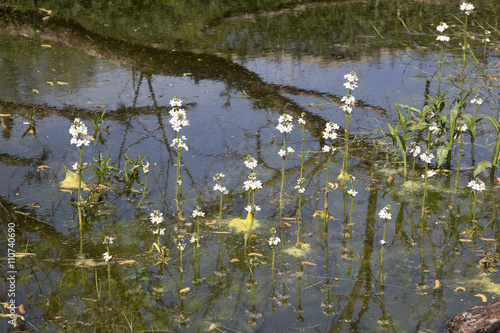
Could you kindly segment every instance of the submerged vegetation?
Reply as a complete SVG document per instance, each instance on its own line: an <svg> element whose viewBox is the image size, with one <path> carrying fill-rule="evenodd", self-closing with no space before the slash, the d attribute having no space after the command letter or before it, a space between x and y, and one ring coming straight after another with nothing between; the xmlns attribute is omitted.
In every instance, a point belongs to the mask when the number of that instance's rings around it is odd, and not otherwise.
<svg viewBox="0 0 500 333"><path fill-rule="evenodd" d="M19 303L9 324L53 330L137 331L180 330L226 331L277 330L293 314L300 329L302 323L326 331L386 330L400 331L408 327L407 313L396 313L400 299L408 297L410 305L432 294L437 307L460 292L474 294L478 285L484 287L484 293L499 294L492 275L498 262L500 236L496 210L498 182L497 171L500 146L500 119L482 112L485 105L498 112L498 101L488 97L498 94L497 76L478 55L477 47L498 47L498 31L491 23L473 22L474 6L465 2L456 11L455 23L436 22L436 74L423 73L428 87L422 107L397 103L386 125L368 118L374 136L366 136L357 124L368 104L362 100L364 78L351 69L343 77L346 94L338 97L307 95L314 112L300 112L292 98L275 104L284 108L266 112L273 102L246 92L226 91L227 104L250 102L252 107L265 109L268 123L260 123L249 115L237 115L242 119L216 121L214 130L199 120L197 98L171 84L169 106L159 106L148 75L150 99L154 101L154 112L145 124L158 127L149 137L147 126L129 136L131 150L118 147L110 138L119 131L105 126L112 112L94 113L94 118L85 120L83 114L67 124L71 136L65 144L53 142L53 146L66 152L57 166L65 171L65 179L58 184L65 196L58 209L61 222L55 225L42 221L32 205L3 208L27 234L16 236L18 267L27 266L18 283L35 281L51 251L56 251L63 261L43 279L52 283L22 297L25 309ZM27 113L23 140L50 133L41 129L36 112ZM432 329L440 325L420 308L418 319ZM371 321L353 313L358 304L365 310L373 302ZM46 244L58 243L55 249L38 241L44 233L62 235ZM257 133L243 133L238 122L256 122ZM211 151L221 152L215 159L202 160ZM95 133L91 136L85 123L93 120ZM440 314L440 320L457 310L453 307ZM215 132L229 132L220 140L214 140ZM476 162L475 157L492 155L491 159ZM434 257L429 252L440 251L452 253ZM18 216L36 222L34 229ZM147 148L147 157L132 154ZM65 163L76 156L76 161L70 168ZM246 141L256 141L256 147L250 147ZM231 148L225 138L235 139ZM461 274L458 278L448 276L457 271ZM345 113L345 123L336 113ZM283 1L283 11L290 6ZM123 126L131 127L128 118ZM75 8L79 15L86 11Z"/></svg>

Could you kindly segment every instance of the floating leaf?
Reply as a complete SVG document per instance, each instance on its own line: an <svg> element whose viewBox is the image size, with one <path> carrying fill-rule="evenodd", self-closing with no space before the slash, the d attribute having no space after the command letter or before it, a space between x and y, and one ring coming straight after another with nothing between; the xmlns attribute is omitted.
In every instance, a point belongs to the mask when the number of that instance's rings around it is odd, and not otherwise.
<svg viewBox="0 0 500 333"><path fill-rule="evenodd" d="M62 85L68 85L68 83L66 82L61 81L57 81L57 84Z"/></svg>
<svg viewBox="0 0 500 333"><path fill-rule="evenodd" d="M69 170L64 166L65 171L66 175L65 179L59 183L60 187L64 189L69 189L78 190L79 186L79 179L78 174ZM82 180L81 182L81 188L87 187L86 186L86 185Z"/></svg>
<svg viewBox="0 0 500 333"><path fill-rule="evenodd" d="M252 221L252 217L251 212L248 212L246 218L244 219L239 218L235 218L231 220L228 222L228 226L234 229L238 232L248 232L250 225ZM259 227L260 223L257 219L253 218L253 228L255 228Z"/></svg>

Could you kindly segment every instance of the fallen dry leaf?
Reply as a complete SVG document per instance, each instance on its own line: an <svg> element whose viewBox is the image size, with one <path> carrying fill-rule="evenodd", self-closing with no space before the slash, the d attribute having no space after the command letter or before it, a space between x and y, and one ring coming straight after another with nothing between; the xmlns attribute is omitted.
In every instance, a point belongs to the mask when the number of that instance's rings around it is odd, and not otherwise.
<svg viewBox="0 0 500 333"><path fill-rule="evenodd" d="M239 262L239 259L235 258L234 258L229 261L232 263Z"/></svg>
<svg viewBox="0 0 500 333"><path fill-rule="evenodd" d="M455 288L454 292L456 292L460 290L461 291L466 292L466 289L465 288L460 286L460 287Z"/></svg>
<svg viewBox="0 0 500 333"><path fill-rule="evenodd" d="M441 285L440 286L440 281L436 279L435 281L435 285L434 285L433 289L438 289Z"/></svg>
<svg viewBox="0 0 500 333"><path fill-rule="evenodd" d="M186 287L182 289L179 291L179 294L184 294L189 292L190 291L190 287Z"/></svg>
<svg viewBox="0 0 500 333"><path fill-rule="evenodd" d="M45 16L45 18L44 16L42 20L45 21L49 20L50 18L50 16Z"/></svg>
<svg viewBox="0 0 500 333"><path fill-rule="evenodd" d="M68 83L67 82L57 81L57 84L62 85L68 85Z"/></svg>
<svg viewBox="0 0 500 333"><path fill-rule="evenodd" d="M477 294L473 296L480 298L482 302L486 303L488 301L487 297L483 294Z"/></svg>
<svg viewBox="0 0 500 333"><path fill-rule="evenodd" d="M50 84L48 85L53 86L54 84L54 82L48 81L47 80L47 84Z"/></svg>
<svg viewBox="0 0 500 333"><path fill-rule="evenodd" d="M53 14L52 13L52 10L48 10L44 8L38 8L38 10L46 13L49 15Z"/></svg>
<svg viewBox="0 0 500 333"><path fill-rule="evenodd" d="M128 260L124 260L119 262L119 266L120 265L132 264L136 262L135 260L129 259Z"/></svg>
<svg viewBox="0 0 500 333"><path fill-rule="evenodd" d="M263 255L259 253L249 253L248 256L253 256L262 257Z"/></svg>
<svg viewBox="0 0 500 333"><path fill-rule="evenodd" d="M41 44L42 48L51 48L51 45L47 44L42 44L42 46Z"/></svg>
<svg viewBox="0 0 500 333"><path fill-rule="evenodd" d="M33 93L35 94L39 94L39 91L36 89L32 89Z"/></svg>
<svg viewBox="0 0 500 333"><path fill-rule="evenodd" d="M459 239L459 241L469 243L473 242L472 241L471 239Z"/></svg>
<svg viewBox="0 0 500 333"><path fill-rule="evenodd" d="M317 266L317 264L307 261L304 261L300 264L307 266Z"/></svg>
<svg viewBox="0 0 500 333"><path fill-rule="evenodd" d="M45 165L40 165L37 167L37 171L44 170L52 167Z"/></svg>
<svg viewBox="0 0 500 333"><path fill-rule="evenodd" d="M61 192L64 192L72 194L73 191L69 189L60 189Z"/></svg>

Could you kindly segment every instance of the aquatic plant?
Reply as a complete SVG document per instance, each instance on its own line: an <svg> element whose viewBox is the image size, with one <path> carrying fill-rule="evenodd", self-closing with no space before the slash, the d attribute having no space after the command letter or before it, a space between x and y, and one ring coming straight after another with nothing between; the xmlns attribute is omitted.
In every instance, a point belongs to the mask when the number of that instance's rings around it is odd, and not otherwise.
<svg viewBox="0 0 500 333"><path fill-rule="evenodd" d="M284 133L283 145L282 149L279 150L278 154L282 159L282 164L281 181L280 192L279 215L280 220L279 225L280 230L282 230L282 221L283 199L283 193L285 174L285 161L288 154L294 153L294 148L286 146L286 142L287 134L292 132L294 126L292 122L293 120L292 116L285 113L279 117L278 121L278 125L275 127L281 132L279 133Z"/></svg>
<svg viewBox="0 0 500 333"><path fill-rule="evenodd" d="M329 145L323 145L322 151L328 155L327 163L326 178L324 200L324 211L323 216L325 228L326 228L326 223L328 215L328 195L330 186L330 182L329 182L331 158L336 150L333 146L333 141L338 137L336 132L339 128L339 126L331 121L326 124L325 129L323 132L323 137L325 140L329 140Z"/></svg>
<svg viewBox="0 0 500 333"><path fill-rule="evenodd" d="M171 116L170 123L173 129L173 130L177 132L177 137L173 139L170 146L175 148L177 151L176 176L176 211L179 221L182 220L181 202L182 198L182 193L181 166L181 154L182 150L188 151L189 148L185 142L187 140L185 136L181 136L180 132L182 128L189 125L185 111L182 107L182 101L175 96L170 102L171 110L168 112Z"/></svg>
<svg viewBox="0 0 500 333"><path fill-rule="evenodd" d="M348 80L344 83L344 87L349 90L348 94L340 99L345 104L341 106L346 115L345 145L344 151L344 155L343 159L342 168L338 177L339 180L345 180L349 179L347 171L348 158L349 152L349 134L350 136L349 122L355 103L355 99L351 92L357 88L358 77L355 72L352 71L344 76L344 79Z"/></svg>
<svg viewBox="0 0 500 333"><path fill-rule="evenodd" d="M300 118L298 119L298 123L301 124L301 131L302 137L301 144L302 142L301 149L301 161L299 178L297 180L297 185L293 188L299 193L298 210L297 222L298 226L297 233L297 238L296 247L301 243L302 231L302 203L303 195L305 191L305 186L306 180L307 179L303 178L305 150L305 128L306 122L305 117L305 113L302 113Z"/></svg>

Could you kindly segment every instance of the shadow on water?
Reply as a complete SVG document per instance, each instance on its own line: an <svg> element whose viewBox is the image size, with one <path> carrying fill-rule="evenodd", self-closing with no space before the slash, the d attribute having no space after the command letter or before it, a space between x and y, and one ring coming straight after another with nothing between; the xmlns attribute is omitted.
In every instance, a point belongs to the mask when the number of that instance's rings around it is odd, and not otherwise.
<svg viewBox="0 0 500 333"><path fill-rule="evenodd" d="M438 175L429 181L428 201L424 203L421 187L411 193L403 188L401 161L393 159L393 146L385 137L386 123L398 121L392 104L404 95L421 106L430 103L428 96L435 89L436 53L428 44L435 39L433 28L421 27L422 18L435 25L456 15L458 4L389 1L303 2L234 1L230 3L202 1L124 2L74 1L70 7L46 0L36 8L14 1L0 9L0 29L5 45L23 45L21 52L2 51L6 73L0 81L5 88L0 103L2 130L0 161L0 222L5 229L15 223L16 305L20 330L73 331L255 331L312 330L324 332L441 331L447 318L476 304L480 295L491 299L499 294L494 272L498 239L495 183L478 200L477 220L483 234L476 240L471 233L472 203L466 184L471 177L474 161L461 170L459 191L452 192L455 170L438 169ZM332 175L337 176L342 165L346 122L341 107L343 75L355 68L361 78L350 129L349 170L356 178L352 185L325 178L327 158L323 152L325 124L332 119L341 126L335 145L340 149L333 157ZM94 141L82 150L83 162L112 166L99 175L89 167L83 170L85 207L82 232L78 227L76 192L58 186L79 155L70 143L69 126L77 116L87 124ZM242 186L248 173L242 162L250 154L258 159L256 174L264 186L256 194L260 227L253 230L246 251L244 236L226 226L230 220L246 216L247 195ZM176 218L176 150L171 144L176 134L169 125L170 100L175 94L182 99L191 124L182 130L190 149L182 153L182 208L185 221ZM304 140L306 155L301 174L300 146L302 139L298 123L286 140L297 152L287 157L282 221L279 213L282 158L277 155L284 139L276 128L278 116L284 112L306 120ZM158 208L165 216L161 256L150 249L157 238L151 227L150 213ZM297 258L284 253L295 245L299 209L303 215L303 242L311 249ZM222 183L228 190L221 203L212 178L219 172L227 174ZM141 165L130 181L131 163L141 156L151 165L146 179ZM378 211L386 204L392 204L392 215L386 235ZM283 242L274 249L268 245L271 230L283 221L284 228L278 232ZM477 139L476 159L490 154L491 139ZM301 207L294 186L302 173L307 187ZM499 8L486 0L478 10L478 19L487 9L494 18ZM324 187L330 188L328 216L322 217ZM197 222L201 222L200 248L188 241L195 234ZM198 221L190 213L198 205L207 215ZM25 131L32 113L37 135ZM7 284L8 260L2 262L3 286ZM346 193L350 185L360 192L355 198ZM116 237L114 244L103 244L104 236ZM416 166L418 185L425 167ZM109 266L103 259L103 252L113 255ZM484 126L477 130L486 137L492 131ZM182 236L186 247L179 251L178 235ZM484 82L494 96L494 82ZM10 243L5 235L0 242L5 249ZM223 229L218 229L219 210L222 214ZM401 65L406 56L411 57L409 66ZM98 116L105 110L102 124L98 126ZM472 159L467 145L464 160ZM4 287L1 301L8 298ZM352 199L354 211L347 209Z"/></svg>

